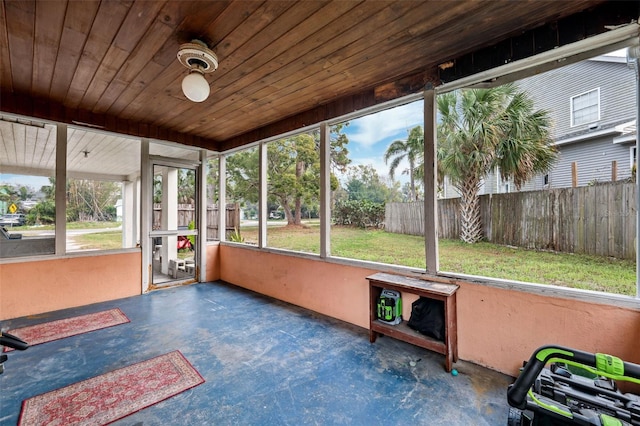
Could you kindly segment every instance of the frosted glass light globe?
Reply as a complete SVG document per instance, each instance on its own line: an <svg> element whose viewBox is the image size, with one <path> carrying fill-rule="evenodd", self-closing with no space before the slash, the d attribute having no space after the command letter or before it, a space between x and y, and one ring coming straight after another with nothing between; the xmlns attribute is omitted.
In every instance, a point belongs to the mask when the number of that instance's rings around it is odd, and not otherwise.
<svg viewBox="0 0 640 426"><path fill-rule="evenodd" d="M202 102L207 99L210 93L210 88L208 83L204 77L200 72L190 72L182 81L182 89L185 96L190 100L194 102Z"/></svg>

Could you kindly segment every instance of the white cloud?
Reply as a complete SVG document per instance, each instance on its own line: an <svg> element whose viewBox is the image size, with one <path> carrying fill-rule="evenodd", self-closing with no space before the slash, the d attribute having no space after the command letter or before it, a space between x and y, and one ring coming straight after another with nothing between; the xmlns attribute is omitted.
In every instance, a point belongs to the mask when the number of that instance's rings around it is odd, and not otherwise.
<svg viewBox="0 0 640 426"><path fill-rule="evenodd" d="M417 125L422 125L423 121L423 102L420 100L412 103L386 110L351 121L350 125L346 132L348 133L350 143L354 143L368 148L385 139L392 137L402 138L407 136L409 130Z"/></svg>

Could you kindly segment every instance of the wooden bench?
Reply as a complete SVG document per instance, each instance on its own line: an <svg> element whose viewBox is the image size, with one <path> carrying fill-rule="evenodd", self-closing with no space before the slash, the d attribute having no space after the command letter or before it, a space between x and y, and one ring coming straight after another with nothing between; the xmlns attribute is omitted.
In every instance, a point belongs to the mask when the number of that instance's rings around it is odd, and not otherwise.
<svg viewBox="0 0 640 426"><path fill-rule="evenodd" d="M448 373L452 370L452 364L458 360L457 342L456 292L459 287L453 284L438 283L420 279L385 273L376 273L368 277L370 298L370 342L374 343L378 335L386 335L445 355L445 368ZM417 332L407 326L407 320L397 325L390 325L377 320L377 301L383 289L394 290L401 292L443 301L444 307L445 336L443 342Z"/></svg>

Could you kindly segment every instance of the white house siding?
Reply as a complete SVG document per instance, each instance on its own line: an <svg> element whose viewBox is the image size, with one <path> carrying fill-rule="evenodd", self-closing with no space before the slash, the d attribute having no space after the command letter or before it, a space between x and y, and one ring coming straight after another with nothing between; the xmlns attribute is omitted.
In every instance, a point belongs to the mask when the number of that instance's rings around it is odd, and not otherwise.
<svg viewBox="0 0 640 426"><path fill-rule="evenodd" d="M576 132L587 131L592 124L600 124L601 128L626 121L632 121L635 117L635 73L633 69L627 66L625 58L611 58L610 61L594 60L587 60L518 81L518 86L528 92L534 100L537 109L544 109L550 112L554 125L552 135L554 139L558 140ZM600 90L600 119L596 122L571 127L571 98L597 88Z"/></svg>

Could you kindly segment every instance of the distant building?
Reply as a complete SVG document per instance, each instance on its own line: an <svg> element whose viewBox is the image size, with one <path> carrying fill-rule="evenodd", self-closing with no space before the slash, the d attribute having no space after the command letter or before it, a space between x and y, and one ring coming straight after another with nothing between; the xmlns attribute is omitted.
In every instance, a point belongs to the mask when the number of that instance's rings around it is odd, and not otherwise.
<svg viewBox="0 0 640 426"><path fill-rule="evenodd" d="M549 112L553 122L552 136L559 155L553 169L547 174L536 177L523 186L522 191L553 188L572 187L574 178L578 187L600 182L610 182L614 176L617 181L630 178L637 156L635 144L637 131L636 82L635 70L627 63L626 56L603 55L521 80L516 83L521 89L526 90L534 100L536 109L543 109ZM516 190L512 183L503 181L496 172L485 178L481 194L512 192ZM446 198L458 196L454 188L450 187L444 189Z"/></svg>

